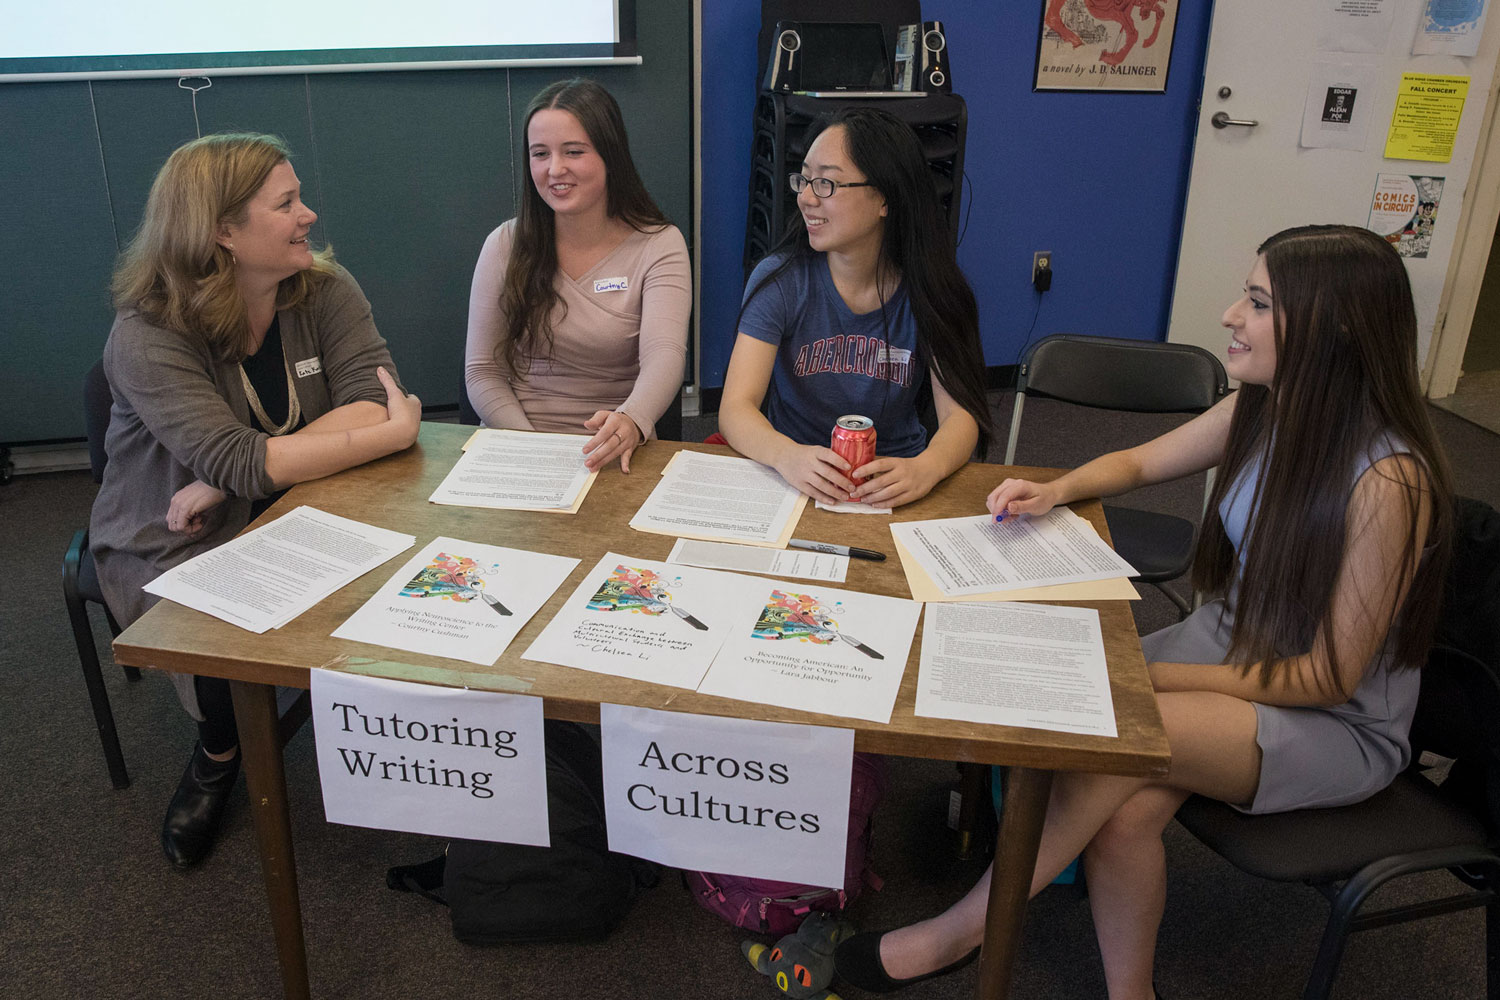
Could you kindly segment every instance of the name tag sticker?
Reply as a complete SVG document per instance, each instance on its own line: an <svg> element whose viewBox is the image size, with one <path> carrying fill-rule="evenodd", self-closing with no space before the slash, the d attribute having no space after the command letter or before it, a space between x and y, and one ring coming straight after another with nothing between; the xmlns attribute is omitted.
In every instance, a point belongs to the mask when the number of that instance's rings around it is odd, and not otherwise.
<svg viewBox="0 0 1500 1000"><path fill-rule="evenodd" d="M884 346L879 353L878 362L889 364L902 364L909 363L911 355L911 350Z"/></svg>
<svg viewBox="0 0 1500 1000"><path fill-rule="evenodd" d="M319 373L323 370L320 357L315 356L308 359L296 362L295 367L296 375L300 378L304 378Z"/></svg>
<svg viewBox="0 0 1500 1000"><path fill-rule="evenodd" d="M593 289L596 293L628 290L628 276L595 279Z"/></svg>

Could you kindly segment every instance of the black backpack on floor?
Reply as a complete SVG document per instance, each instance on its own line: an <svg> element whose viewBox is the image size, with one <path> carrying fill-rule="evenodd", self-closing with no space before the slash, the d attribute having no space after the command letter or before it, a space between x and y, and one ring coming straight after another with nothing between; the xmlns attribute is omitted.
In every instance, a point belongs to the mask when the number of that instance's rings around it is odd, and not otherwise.
<svg viewBox="0 0 1500 1000"><path fill-rule="evenodd" d="M649 884L644 862L609 851L605 823L600 749L590 734L576 723L548 720L545 724L547 790L551 848L455 839L450 843L445 864L438 861L389 869L386 883L393 889L418 892L449 906L454 937L465 944L479 945L600 939L607 935L627 913L638 885ZM441 884L433 885L431 876L441 869Z"/></svg>

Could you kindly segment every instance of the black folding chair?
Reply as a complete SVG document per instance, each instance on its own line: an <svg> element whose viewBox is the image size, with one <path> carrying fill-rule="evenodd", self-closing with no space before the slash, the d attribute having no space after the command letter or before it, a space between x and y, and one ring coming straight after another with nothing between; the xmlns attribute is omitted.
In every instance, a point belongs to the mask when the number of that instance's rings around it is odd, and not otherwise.
<svg viewBox="0 0 1500 1000"><path fill-rule="evenodd" d="M85 681L111 779L115 788L126 788L129 783L87 609L87 603L92 602L102 607L111 633L117 636L121 630L106 602L99 586L93 558L89 549L88 528L75 532L63 561L63 593ZM84 380L85 424L89 447L91 472L95 483L101 483L107 459L104 441L110 418L112 395L100 360L92 366ZM137 667L122 667L128 681L138 681L141 675Z"/></svg>
<svg viewBox="0 0 1500 1000"><path fill-rule="evenodd" d="M1077 405L1136 413L1202 413L1225 396L1229 385L1223 366L1213 354L1192 345L1061 334L1043 338L1030 348L1018 368L1016 392L1004 462L1013 465L1026 397L1033 396L1056 399ZM1136 581L1156 586L1185 614L1191 610L1191 600L1162 585L1187 573L1193 561L1196 527L1192 521L1166 514L1105 504L1104 511L1116 551L1137 570ZM1213 481L1211 472L1205 481L1205 509Z"/></svg>
<svg viewBox="0 0 1500 1000"><path fill-rule="evenodd" d="M1176 818L1200 840L1244 872L1275 881L1308 883L1331 901L1331 912L1303 993L1304 1000L1329 997L1348 936L1353 932L1481 906L1486 908L1487 997L1500 1000L1500 693L1500 514L1479 501L1459 500L1457 542L1437 641L1423 670L1422 690L1411 733L1414 764L1388 788L1357 805L1248 816L1214 800L1195 796L1185 801ZM1397 877L1447 869L1463 887L1455 895L1362 912L1371 893ZM1417 759L1424 750L1450 761L1439 785L1426 775Z"/></svg>

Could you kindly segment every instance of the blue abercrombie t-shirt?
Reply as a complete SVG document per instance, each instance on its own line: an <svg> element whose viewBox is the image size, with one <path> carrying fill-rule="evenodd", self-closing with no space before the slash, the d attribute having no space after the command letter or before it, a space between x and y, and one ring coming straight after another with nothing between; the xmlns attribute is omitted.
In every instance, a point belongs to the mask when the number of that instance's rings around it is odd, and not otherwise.
<svg viewBox="0 0 1500 1000"><path fill-rule="evenodd" d="M917 413L917 397L928 375L916 352L916 324L904 286L899 286L883 309L855 315L836 291L824 253L795 258L776 280L748 299L737 331L779 347L767 399L767 417L774 428L800 444L828 446L836 419L844 414L860 414L875 420L878 454L909 458L924 451L927 436ZM785 257L778 255L763 260L755 269L746 287L748 297Z"/></svg>

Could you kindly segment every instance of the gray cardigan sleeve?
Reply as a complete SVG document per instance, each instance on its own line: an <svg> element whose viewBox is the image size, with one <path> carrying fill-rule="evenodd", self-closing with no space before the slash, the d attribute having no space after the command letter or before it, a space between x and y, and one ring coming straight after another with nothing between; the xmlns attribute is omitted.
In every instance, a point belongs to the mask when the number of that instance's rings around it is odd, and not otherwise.
<svg viewBox="0 0 1500 1000"><path fill-rule="evenodd" d="M340 267L315 293L311 306L313 332L321 351L324 374L334 408L361 401L371 401L385 407L388 398L376 374L377 367L384 367L399 382L399 378L386 342L377 331L370 304L356 281L348 271Z"/></svg>
<svg viewBox="0 0 1500 1000"><path fill-rule="evenodd" d="M229 494L252 499L268 496L275 490L265 467L267 436L238 419L215 380L216 367L205 347L182 335L153 326L138 315L123 316L105 348L105 366L112 392L134 413L151 436L198 479Z"/></svg>

